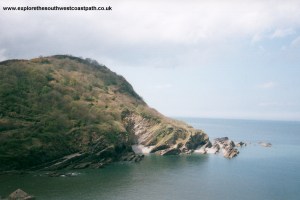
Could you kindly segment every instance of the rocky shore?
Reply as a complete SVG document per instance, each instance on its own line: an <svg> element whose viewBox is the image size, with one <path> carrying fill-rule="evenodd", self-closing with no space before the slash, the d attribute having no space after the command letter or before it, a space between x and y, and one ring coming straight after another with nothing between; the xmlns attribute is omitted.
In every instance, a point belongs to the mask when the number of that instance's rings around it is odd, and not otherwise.
<svg viewBox="0 0 300 200"><path fill-rule="evenodd" d="M140 162L144 158L144 154L148 154L153 153L163 156L185 154L197 153L202 154L213 154L222 153L224 157L230 159L236 157L239 153L238 148L243 147L247 145L246 143L241 141L236 143L227 137L223 137L214 139L212 143L210 140L203 140L203 136L202 132L196 133L190 135L190 137L183 140L179 140L182 142L176 142L173 144L168 143L157 145L147 146L140 144L132 145L132 151L126 151L121 154L117 155L114 149L109 147L95 153L94 151L92 154L84 153L77 153L66 156L62 158L43 165L35 168L36 169L48 171L55 171L63 169L80 169L91 168L95 169L102 168L107 165L113 162ZM266 147L272 146L270 145L272 144L263 142L259 144ZM52 176L59 176L62 174L49 174Z"/></svg>
<svg viewBox="0 0 300 200"><path fill-rule="evenodd" d="M65 169L69 170L76 169L81 169L90 168L97 169L102 168L109 164L113 162L123 161L132 162L138 162L142 160L144 156L143 154L136 154L133 152L125 152L119 155L111 156L114 152L115 151L111 149L107 149L104 151L102 150L100 154L77 153L66 156L60 159L55 160L51 162L32 168L31 170L54 171ZM107 156L101 155L105 153L110 156ZM56 174L52 175L56 177ZM60 173L58 176L61 175Z"/></svg>
<svg viewBox="0 0 300 200"><path fill-rule="evenodd" d="M190 149L180 147L180 145L170 147L167 145L163 145L156 147L157 146L148 147L141 145L135 145L133 146L133 150L137 153L155 153L159 155L165 156L169 155L188 154L194 153L205 154L213 154L222 153L225 158L229 158L230 159L237 156L239 152L237 148L246 146L247 144L246 143L241 141L236 143L231 140L227 137L223 137L221 138L217 138L213 140L213 144L210 140L205 143L206 144L198 143L198 147L197 143L194 139L194 143L196 147L197 148L188 148Z"/></svg>
<svg viewBox="0 0 300 200"><path fill-rule="evenodd" d="M222 153L225 158L229 158L230 159L237 156L239 153L238 149L235 147L241 147L246 146L246 143L242 142L235 143L227 137L221 137L223 138L218 138L214 139L213 145L210 141L206 144L194 151L197 153L205 154L208 153L216 154L220 152Z"/></svg>

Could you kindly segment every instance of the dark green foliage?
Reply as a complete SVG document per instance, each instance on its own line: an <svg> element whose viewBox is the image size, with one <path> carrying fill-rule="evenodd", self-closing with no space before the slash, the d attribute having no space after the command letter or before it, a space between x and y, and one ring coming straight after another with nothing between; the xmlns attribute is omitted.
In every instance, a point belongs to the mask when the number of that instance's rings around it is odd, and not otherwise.
<svg viewBox="0 0 300 200"><path fill-rule="evenodd" d="M131 85L122 77L112 72L106 67L91 59L83 59L71 56L59 55L51 57L43 57L31 60L13 60L0 62L0 170L28 168L78 151L86 151L93 142L103 137L107 144L123 149L122 143L126 142L126 134L120 130L121 114L119 102L133 108L136 102L145 105L143 101L134 91ZM120 94L111 98L111 93Z"/></svg>

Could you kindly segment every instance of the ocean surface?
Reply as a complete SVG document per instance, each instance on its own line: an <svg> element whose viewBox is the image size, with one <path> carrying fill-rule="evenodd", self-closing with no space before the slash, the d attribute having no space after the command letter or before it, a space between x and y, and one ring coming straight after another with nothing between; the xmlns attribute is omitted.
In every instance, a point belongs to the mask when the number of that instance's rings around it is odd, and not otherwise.
<svg viewBox="0 0 300 200"><path fill-rule="evenodd" d="M227 136L234 141L243 141L248 142L247 146L240 149L240 154L236 158L229 160L220 155L200 155L196 154L164 157L153 155L146 156L141 163L116 163L99 170L81 170L71 171L79 175L72 177L48 177L38 172L20 175L0 175L0 196L5 197L16 189L21 188L38 199L73 200L94 200L98 199L109 200L206 200L234 200L238 199L249 200L300 200L300 122L238 120L218 119L187 118L179 118L197 128L204 130L212 138ZM272 147L262 147L257 144L261 141L272 143Z"/></svg>

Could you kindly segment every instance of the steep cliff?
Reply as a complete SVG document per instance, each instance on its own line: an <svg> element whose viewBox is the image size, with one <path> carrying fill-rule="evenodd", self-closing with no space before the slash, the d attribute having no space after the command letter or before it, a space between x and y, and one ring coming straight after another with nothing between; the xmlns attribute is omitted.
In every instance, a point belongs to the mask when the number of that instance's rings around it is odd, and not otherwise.
<svg viewBox="0 0 300 200"><path fill-rule="evenodd" d="M148 106L124 78L109 70L106 66L99 64L94 60L62 55L47 57L42 57L29 60L8 60L0 63L0 170L27 169L38 169L43 168L48 169L100 167L107 163L124 159L135 160L140 159L132 151L131 145L140 144L150 148L151 152L160 151L161 154L177 154L194 149L208 141L208 136L200 130L196 130L182 122L167 118Z"/></svg>

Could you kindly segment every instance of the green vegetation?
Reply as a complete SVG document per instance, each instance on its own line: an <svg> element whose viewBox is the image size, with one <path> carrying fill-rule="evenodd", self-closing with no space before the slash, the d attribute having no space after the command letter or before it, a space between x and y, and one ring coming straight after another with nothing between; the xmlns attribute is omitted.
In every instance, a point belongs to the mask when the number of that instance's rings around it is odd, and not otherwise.
<svg viewBox="0 0 300 200"><path fill-rule="evenodd" d="M131 151L131 145L137 141L136 133L144 133L142 144L147 145L175 145L179 142L187 142L196 131L184 123L166 118L153 109L149 108L140 96L135 92L130 84L122 77L111 71L105 66L99 64L94 60L62 55L48 57L42 57L30 60L9 60L0 63L0 170L26 169L52 161L74 153L87 154L91 156L84 158L82 162L94 159L98 160L105 159L117 160L116 156L120 156L124 152ZM203 140L208 138L202 132L198 132Z"/></svg>
<svg viewBox="0 0 300 200"><path fill-rule="evenodd" d="M131 109L138 105L146 105L143 101L134 91L131 85L122 77L112 72L106 67L90 59L82 59L70 56L58 56L40 58L29 60L11 60L0 63L0 169L24 168L52 160L71 153L86 150L95 138L103 137L108 145L118 145L123 142L122 134L126 135L124 127L120 125L122 108L121 103Z"/></svg>

